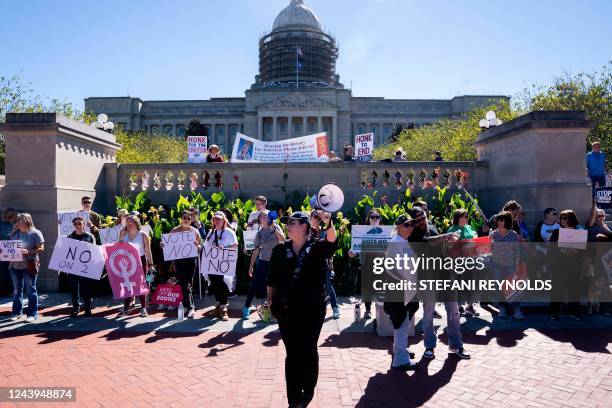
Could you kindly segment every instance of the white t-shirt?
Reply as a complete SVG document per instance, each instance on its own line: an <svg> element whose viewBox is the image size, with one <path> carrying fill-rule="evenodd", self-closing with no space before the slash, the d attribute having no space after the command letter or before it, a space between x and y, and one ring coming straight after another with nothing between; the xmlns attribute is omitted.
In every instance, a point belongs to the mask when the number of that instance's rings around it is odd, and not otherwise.
<svg viewBox="0 0 612 408"><path fill-rule="evenodd" d="M133 240L129 238L129 236L127 232L125 234L121 242L125 242L134 244L138 249L140 257L145 256L144 240L143 235L146 234L144 231L140 230L136 235Z"/></svg>
<svg viewBox="0 0 612 408"><path fill-rule="evenodd" d="M553 232L553 231L557 230L561 227L560 226L557 222L552 225L548 225L544 223L545 224L542 224L540 233L542 238L545 242L549 242L550 239Z"/></svg>
<svg viewBox="0 0 612 408"><path fill-rule="evenodd" d="M234 231L226 227L223 231L210 231L205 241L205 245L215 245L215 239L218 243L218 246L223 246L224 248L228 248L238 243L237 237Z"/></svg>
<svg viewBox="0 0 612 408"><path fill-rule="evenodd" d="M256 210L250 213L247 222L247 230L254 230L259 231L260 227L260 225L258 219L260 213L261 212Z"/></svg>

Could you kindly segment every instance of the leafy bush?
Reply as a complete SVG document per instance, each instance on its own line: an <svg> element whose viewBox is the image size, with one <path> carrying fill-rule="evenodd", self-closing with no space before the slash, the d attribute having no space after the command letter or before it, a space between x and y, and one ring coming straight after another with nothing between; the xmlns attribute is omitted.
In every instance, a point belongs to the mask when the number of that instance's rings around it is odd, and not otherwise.
<svg viewBox="0 0 612 408"><path fill-rule="evenodd" d="M182 163L186 162L187 156L187 143L185 139L179 138L172 136L156 134L148 135L144 132L140 131L136 132L127 132L118 125L114 132L117 142L123 146L117 154L117 162L122 163Z"/></svg>

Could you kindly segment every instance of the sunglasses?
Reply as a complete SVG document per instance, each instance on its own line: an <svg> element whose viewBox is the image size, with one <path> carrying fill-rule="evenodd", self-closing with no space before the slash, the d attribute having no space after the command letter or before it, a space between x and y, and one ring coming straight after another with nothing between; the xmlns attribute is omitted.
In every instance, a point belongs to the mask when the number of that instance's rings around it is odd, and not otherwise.
<svg viewBox="0 0 612 408"><path fill-rule="evenodd" d="M81 203L86 204L92 204L92 201L84 201Z"/></svg>
<svg viewBox="0 0 612 408"><path fill-rule="evenodd" d="M370 219L378 219L382 218L378 215L374 215L370 216Z"/></svg>
<svg viewBox="0 0 612 408"><path fill-rule="evenodd" d="M402 224L402 225L407 228L411 228L415 226L414 225L413 221L407 221Z"/></svg>
<svg viewBox="0 0 612 408"><path fill-rule="evenodd" d="M605 215L598 215L597 218L605 218Z"/></svg>
<svg viewBox="0 0 612 408"><path fill-rule="evenodd" d="M187 217L182 217L182 220L188 220L186 221L191 220L191 217L188 217L186 216Z"/></svg>
<svg viewBox="0 0 612 408"><path fill-rule="evenodd" d="M81 222L76 222L78 223L74 223L73 226L81 226L84 224Z"/></svg>

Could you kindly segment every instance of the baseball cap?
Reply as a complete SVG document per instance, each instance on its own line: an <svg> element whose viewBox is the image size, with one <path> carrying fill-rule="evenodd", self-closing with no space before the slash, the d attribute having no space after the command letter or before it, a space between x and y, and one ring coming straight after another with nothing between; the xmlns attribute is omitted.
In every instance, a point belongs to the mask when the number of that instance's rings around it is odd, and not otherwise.
<svg viewBox="0 0 612 408"><path fill-rule="evenodd" d="M281 220L283 223L287 223L288 220L291 219L299 220L302 223L309 223L310 219L309 214L305 212L299 211L295 212L294 211L291 215L282 217Z"/></svg>
<svg viewBox="0 0 612 408"><path fill-rule="evenodd" d="M412 217L408 214L403 214L399 216L398 217L396 220L395 225L398 225L403 224L408 221L412 221Z"/></svg>

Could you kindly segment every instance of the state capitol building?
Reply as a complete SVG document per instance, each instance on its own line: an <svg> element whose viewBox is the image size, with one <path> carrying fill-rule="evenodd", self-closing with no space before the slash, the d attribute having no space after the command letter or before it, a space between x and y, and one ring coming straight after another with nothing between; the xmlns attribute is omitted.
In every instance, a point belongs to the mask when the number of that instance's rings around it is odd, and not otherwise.
<svg viewBox="0 0 612 408"><path fill-rule="evenodd" d="M125 129L184 136L186 127L191 119L196 118L208 128L209 144L215 143L226 153L231 153L235 135L239 131L251 137L267 141L274 141L326 131L331 150L340 151L345 142L353 143L354 135L371 132L375 134L375 147L386 142L397 125L417 127L433 123L440 119L460 116L476 107L507 97L490 95L455 97L449 100L435 99L386 99L382 97L357 97L340 82L340 77L336 72L336 63L339 53L336 39L323 31L317 15L301 0L291 0L290 4L277 15L271 32L259 39L259 74L255 76L255 82L245 93L244 97L214 98L203 100L144 101L136 97L92 97L85 99L85 108L96 113L106 113L113 122L122 125Z"/></svg>

